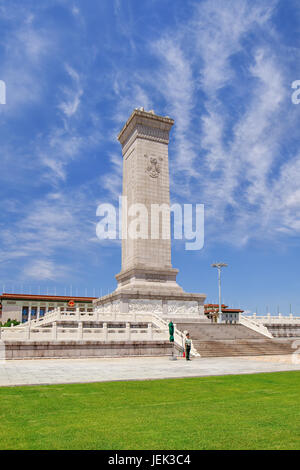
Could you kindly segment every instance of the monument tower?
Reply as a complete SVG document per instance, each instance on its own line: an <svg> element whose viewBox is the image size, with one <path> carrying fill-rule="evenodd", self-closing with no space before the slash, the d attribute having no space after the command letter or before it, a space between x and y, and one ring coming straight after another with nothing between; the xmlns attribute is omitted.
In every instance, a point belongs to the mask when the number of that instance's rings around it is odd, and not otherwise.
<svg viewBox="0 0 300 470"><path fill-rule="evenodd" d="M127 208L123 207L122 230L122 270L116 277L118 281L118 290L130 287L152 289L156 290L165 288L170 289L182 290L176 282L177 269L172 268L171 259L170 216L169 210L170 202L168 153L169 133L174 121L167 117L160 117L151 112L135 110L132 114L120 133L118 139L122 145L123 161L123 197L125 197ZM130 237L129 224L136 214L129 216L133 204L137 205L141 204L139 215L146 231L137 238ZM154 214L154 204L158 208L165 207L162 213L157 212L155 221ZM163 235L163 229L166 225L169 230Z"/></svg>
<svg viewBox="0 0 300 470"><path fill-rule="evenodd" d="M152 111L147 112L142 108L134 110L118 136L119 141L122 147L123 163L122 234L122 264L121 271L116 276L118 283L117 289L113 293L96 300L95 305L105 312L113 310L123 312L134 311L147 311L156 313L166 317L199 317L205 320L203 304L206 297L204 294L193 294L185 292L175 281L179 270L172 267L171 258L169 170L168 154L169 134L174 122L171 118L159 116ZM130 229L132 221L136 220L137 216L143 229L138 236L132 236Z"/></svg>

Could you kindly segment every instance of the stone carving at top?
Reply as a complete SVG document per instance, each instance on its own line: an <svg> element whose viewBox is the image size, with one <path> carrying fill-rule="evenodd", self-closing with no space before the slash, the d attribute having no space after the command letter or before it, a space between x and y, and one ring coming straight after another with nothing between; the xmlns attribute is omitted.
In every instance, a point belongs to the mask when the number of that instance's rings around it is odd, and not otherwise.
<svg viewBox="0 0 300 470"><path fill-rule="evenodd" d="M182 315L186 314L190 314L194 313L198 315L199 311L198 303L194 301L183 301L185 302L179 301L168 301L168 313L175 314L182 314Z"/></svg>
<svg viewBox="0 0 300 470"><path fill-rule="evenodd" d="M122 145L123 149L123 156L127 152L128 148L132 145L137 137L145 139L168 144L169 142L169 132L165 130L153 128L146 126L138 124L135 129L133 133L128 135L128 138L124 141Z"/></svg>
<svg viewBox="0 0 300 470"><path fill-rule="evenodd" d="M118 139L121 143L123 156L125 155L131 145L132 146L136 139L144 139L148 141L152 141L167 144L169 143L169 133L174 121L168 117L156 116L153 110L147 112L141 108L134 111L119 134Z"/></svg>
<svg viewBox="0 0 300 470"><path fill-rule="evenodd" d="M169 132L158 128L154 128L147 126L139 124L136 127L136 132L138 137L144 137L148 139L149 140L159 141L168 143L169 141Z"/></svg>
<svg viewBox="0 0 300 470"><path fill-rule="evenodd" d="M160 300L156 301L156 300L148 300L138 299L140 300L131 299L129 302L129 312L139 312L156 313L161 314L162 312L162 304Z"/></svg>
<svg viewBox="0 0 300 470"><path fill-rule="evenodd" d="M144 157L148 159L148 163L146 168L146 172L153 178L157 178L159 175L161 171L161 166L159 163L157 158L152 156L148 157L148 155L144 155L146 156ZM159 158L160 161L162 161L162 158Z"/></svg>

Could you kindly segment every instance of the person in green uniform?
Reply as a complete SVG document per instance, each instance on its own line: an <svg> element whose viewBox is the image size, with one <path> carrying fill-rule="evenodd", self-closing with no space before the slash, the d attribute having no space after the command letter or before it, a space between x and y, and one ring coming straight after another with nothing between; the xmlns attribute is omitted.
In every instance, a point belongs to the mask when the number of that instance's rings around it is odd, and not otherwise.
<svg viewBox="0 0 300 470"><path fill-rule="evenodd" d="M191 345L192 341L191 341L189 333L186 334L185 345L185 352L186 360L188 361L192 360L190 358Z"/></svg>

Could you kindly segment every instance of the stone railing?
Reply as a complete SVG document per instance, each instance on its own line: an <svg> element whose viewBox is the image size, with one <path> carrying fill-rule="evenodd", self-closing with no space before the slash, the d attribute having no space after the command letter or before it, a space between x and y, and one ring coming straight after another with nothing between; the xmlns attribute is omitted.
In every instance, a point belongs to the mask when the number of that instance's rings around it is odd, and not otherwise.
<svg viewBox="0 0 300 470"><path fill-rule="evenodd" d="M155 328L152 324L148 324L148 327L143 329L131 328L129 323L125 328L108 328L107 323L103 323L103 328L83 328L81 321L76 328L72 328L58 327L55 321L51 327L34 327L28 326L24 327L4 328L0 329L1 340L26 341L50 341L54 340L65 341L87 340L98 341L153 341L161 340L164 341L168 340L168 329Z"/></svg>
<svg viewBox="0 0 300 470"><path fill-rule="evenodd" d="M257 323L258 324L300 324L300 316L291 314L289 315L283 315L281 314L274 316L270 314L264 315L251 314L253 315L243 315L243 317L253 321Z"/></svg>
<svg viewBox="0 0 300 470"><path fill-rule="evenodd" d="M90 319L96 319L96 315L94 311L90 311L86 309L83 312L81 307L73 308L69 308L63 309L60 307L58 307L48 312L44 315L38 318L28 320L28 321L23 323L22 326L28 326L29 324L32 326L39 326L48 324L56 320L60 319L65 316L66 320L70 320L79 319L83 317Z"/></svg>
<svg viewBox="0 0 300 470"><path fill-rule="evenodd" d="M247 317L241 314L239 316L239 323L269 338L273 338L272 334L269 331L264 325L263 323L258 322L251 317Z"/></svg>
<svg viewBox="0 0 300 470"><path fill-rule="evenodd" d="M92 322L95 321L118 322L143 322L152 321L153 313L137 312L122 313L120 312L110 312L104 313L95 311L89 312L85 311L81 311L80 308L72 309L67 309L61 310L60 308L56 308L56 309L46 314L38 319L35 319L25 323L21 326L26 326L30 323L31 327L36 326L43 326L48 324L52 324L53 321L75 322L82 321L88 321Z"/></svg>
<svg viewBox="0 0 300 470"><path fill-rule="evenodd" d="M80 308L72 309L66 309L56 308L44 316L25 323L21 326L0 329L0 334L3 340L34 340L38 341L47 340L88 340L111 341L122 341L126 340L131 341L162 340L167 341L169 338L169 333L168 322L155 313L139 312L130 312L126 313L114 312L110 312L104 313L95 311L91 312L84 311L80 311ZM176 328L176 324L174 324L174 341L180 351L184 349L184 345L185 335ZM103 323L103 328L98 328L96 323L93 328L83 328L83 321L88 322L99 322ZM77 323L76 327L71 328L58 326L57 321ZM108 328L107 323L126 323L126 328ZM131 327L130 324L139 323L147 323L148 327L144 329ZM192 356L200 356L192 344L191 353Z"/></svg>

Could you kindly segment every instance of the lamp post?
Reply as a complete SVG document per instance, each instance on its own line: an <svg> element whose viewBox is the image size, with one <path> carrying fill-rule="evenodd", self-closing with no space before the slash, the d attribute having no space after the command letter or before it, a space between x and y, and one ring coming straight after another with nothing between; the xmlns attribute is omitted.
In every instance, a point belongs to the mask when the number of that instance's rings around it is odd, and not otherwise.
<svg viewBox="0 0 300 470"><path fill-rule="evenodd" d="M222 321L222 312L221 293L221 268L229 266L225 263L222 263L218 262L220 263L215 263L210 266L214 267L218 269L218 278L219 296L219 306L218 319L218 323L221 323Z"/></svg>

